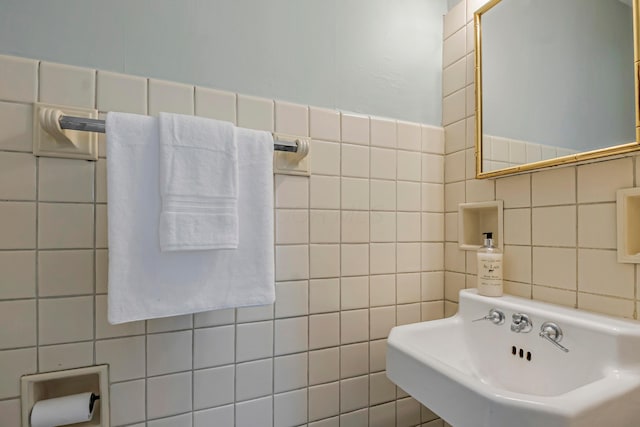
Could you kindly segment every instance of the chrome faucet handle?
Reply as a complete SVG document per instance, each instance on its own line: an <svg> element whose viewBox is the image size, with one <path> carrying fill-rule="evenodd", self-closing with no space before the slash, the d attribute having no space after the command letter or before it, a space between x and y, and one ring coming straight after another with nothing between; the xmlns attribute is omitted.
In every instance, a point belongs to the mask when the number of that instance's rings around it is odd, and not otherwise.
<svg viewBox="0 0 640 427"><path fill-rule="evenodd" d="M556 324L552 322L545 322L541 327L540 331L539 336L549 341L560 349L566 353L570 350L559 343L563 339L563 334L561 328Z"/></svg>
<svg viewBox="0 0 640 427"><path fill-rule="evenodd" d="M479 321L488 320L495 325L502 325L504 322L505 317L503 312L500 311L494 308L492 308L489 312L489 314L481 318L473 320L472 322L477 322Z"/></svg>
<svg viewBox="0 0 640 427"><path fill-rule="evenodd" d="M521 313L513 313L512 318L511 331L518 333L527 333L532 330L533 324L528 315Z"/></svg>

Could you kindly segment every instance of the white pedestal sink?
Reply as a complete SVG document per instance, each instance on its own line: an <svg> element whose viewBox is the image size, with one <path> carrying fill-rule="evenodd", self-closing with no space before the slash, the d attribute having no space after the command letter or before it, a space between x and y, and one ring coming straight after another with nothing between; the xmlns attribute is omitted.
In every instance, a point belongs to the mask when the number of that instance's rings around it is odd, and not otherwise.
<svg viewBox="0 0 640 427"><path fill-rule="evenodd" d="M511 296L495 298L479 296L474 288L460 292L459 313L450 318L395 327L389 335L387 353L387 375L397 385L455 427L640 427L640 322L615 318ZM553 334L547 339L539 335L544 322L552 322L560 328L563 336L555 343ZM531 329L511 324L522 320L521 314L527 315ZM490 319L474 321L488 316L492 309L504 315L502 324L497 313ZM551 332L547 323L545 331Z"/></svg>

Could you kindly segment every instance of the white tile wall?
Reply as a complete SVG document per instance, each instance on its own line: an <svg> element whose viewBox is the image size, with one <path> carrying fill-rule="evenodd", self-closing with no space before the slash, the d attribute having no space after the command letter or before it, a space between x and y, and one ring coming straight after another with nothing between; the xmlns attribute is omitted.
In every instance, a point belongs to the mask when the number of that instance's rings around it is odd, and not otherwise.
<svg viewBox="0 0 640 427"><path fill-rule="evenodd" d="M246 426L358 426L362 425L407 426L436 419L420 417L420 405L405 396L396 404L396 391L384 374L386 335L397 324L444 316L444 130L436 127L318 108L159 80L5 56L0 56L0 213L0 321L9 327L0 332L0 424L12 426L19 415L18 380L21 374L105 363L110 365L112 425L138 427L144 424L155 427L227 425ZM273 306L224 310L113 326L107 323L107 171L103 138L99 162L32 157L31 152L31 105L34 100L141 114L170 111L231 121L241 126L312 138L311 177L274 176L276 215L276 302Z"/></svg>
<svg viewBox="0 0 640 427"><path fill-rule="evenodd" d="M463 150L471 150L475 133L473 112L468 104L462 116L462 93L472 94L474 83L469 61L473 57L472 14L485 0L462 0L445 18L444 66L443 75L443 122L445 126L445 212L445 268L445 315L451 315L457 310L457 293L460 288L475 286L474 254L457 250L456 212L458 203L499 199L504 201L505 263L504 271L506 292L526 297L624 317L635 317L640 276L633 264L621 264L616 261L616 236L615 193L617 189L638 186L640 161L637 156L544 170L507 177L480 181L474 180L471 151L466 153L466 175L459 172ZM536 147L516 141L505 142L494 137L489 147L493 159L509 163L524 158L528 161L544 158L543 147ZM460 62L467 60L466 79L461 79ZM466 50L461 47L466 36Z"/></svg>

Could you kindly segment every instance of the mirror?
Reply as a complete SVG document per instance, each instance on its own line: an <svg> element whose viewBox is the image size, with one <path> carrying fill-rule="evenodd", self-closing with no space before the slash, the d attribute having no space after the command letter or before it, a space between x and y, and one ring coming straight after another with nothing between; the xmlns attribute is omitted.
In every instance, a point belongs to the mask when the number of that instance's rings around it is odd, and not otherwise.
<svg viewBox="0 0 640 427"><path fill-rule="evenodd" d="M478 178L491 177L621 153L638 149L636 107L637 103L634 48L634 19L637 0L492 0L475 13L476 59L476 153Z"/></svg>

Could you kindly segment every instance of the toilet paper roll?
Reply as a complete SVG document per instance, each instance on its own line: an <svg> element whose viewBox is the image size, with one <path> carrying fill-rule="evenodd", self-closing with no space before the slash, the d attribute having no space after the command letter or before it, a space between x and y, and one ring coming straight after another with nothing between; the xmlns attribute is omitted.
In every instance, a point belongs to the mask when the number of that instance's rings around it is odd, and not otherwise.
<svg viewBox="0 0 640 427"><path fill-rule="evenodd" d="M96 399L92 392L78 394L38 401L32 409L30 419L31 427L54 427L89 421L93 418L94 407L93 402Z"/></svg>

